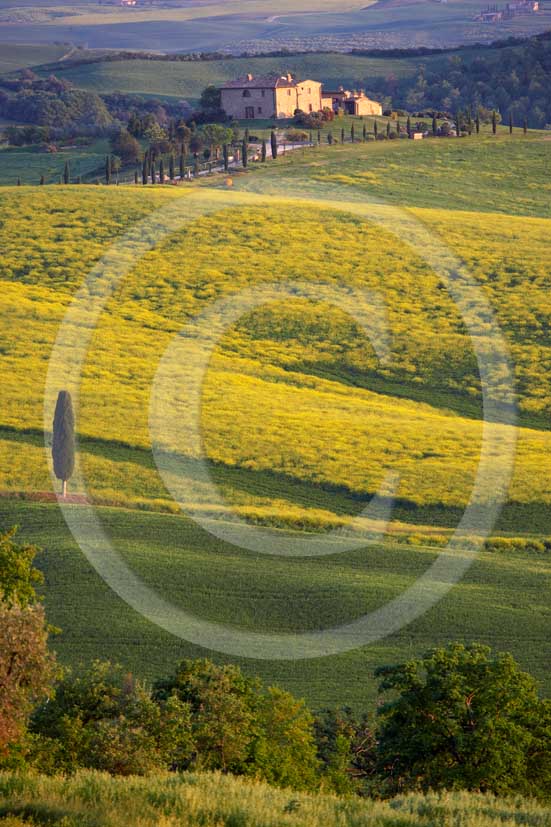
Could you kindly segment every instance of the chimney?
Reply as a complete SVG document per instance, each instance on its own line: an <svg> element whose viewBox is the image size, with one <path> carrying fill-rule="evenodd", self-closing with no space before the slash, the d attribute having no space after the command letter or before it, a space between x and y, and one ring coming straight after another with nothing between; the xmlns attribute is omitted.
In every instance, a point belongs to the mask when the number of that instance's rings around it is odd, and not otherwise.
<svg viewBox="0 0 551 827"><path fill-rule="evenodd" d="M253 75L250 73L249 72L246 76L247 81L252 81L253 79Z"/></svg>
<svg viewBox="0 0 551 827"><path fill-rule="evenodd" d="M288 82L291 82L293 79L292 74L289 72L287 72L286 78Z"/></svg>

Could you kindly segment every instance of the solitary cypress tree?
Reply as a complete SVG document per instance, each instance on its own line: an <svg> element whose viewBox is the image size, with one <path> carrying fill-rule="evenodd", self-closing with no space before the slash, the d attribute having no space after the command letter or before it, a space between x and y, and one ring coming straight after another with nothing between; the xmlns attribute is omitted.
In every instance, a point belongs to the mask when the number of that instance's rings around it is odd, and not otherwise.
<svg viewBox="0 0 551 827"><path fill-rule="evenodd" d="M179 159L179 171L180 179L183 180L185 176L185 156L183 150L180 154Z"/></svg>
<svg viewBox="0 0 551 827"><path fill-rule="evenodd" d="M249 129L247 128L245 128L244 135L244 141L249 142Z"/></svg>
<svg viewBox="0 0 551 827"><path fill-rule="evenodd" d="M261 161L264 162L266 161L267 153L267 151L266 142L264 138L262 141L261 148Z"/></svg>
<svg viewBox="0 0 551 827"><path fill-rule="evenodd" d="M277 139L275 131L272 131L270 136L271 150L272 159L276 160L278 154Z"/></svg>
<svg viewBox="0 0 551 827"><path fill-rule="evenodd" d="M228 146L226 142L223 146L223 161L224 171L228 173L229 167L229 155Z"/></svg>
<svg viewBox="0 0 551 827"><path fill-rule="evenodd" d="M318 128L317 133L317 139L318 147L321 143L321 129Z"/></svg>
<svg viewBox="0 0 551 827"><path fill-rule="evenodd" d="M459 110L456 114L455 119L455 124L457 138L461 136L461 123Z"/></svg>
<svg viewBox="0 0 551 827"><path fill-rule="evenodd" d="M64 184L69 184L70 180L70 176L69 165L68 161L66 161L64 166L64 170L63 177Z"/></svg>
<svg viewBox="0 0 551 827"><path fill-rule="evenodd" d="M19 176L17 179L17 186L21 186L21 179Z"/></svg>
<svg viewBox="0 0 551 827"><path fill-rule="evenodd" d="M341 143L344 144L345 140L345 132L344 128L341 128Z"/></svg>
<svg viewBox="0 0 551 827"><path fill-rule="evenodd" d="M512 134L513 132L513 120L511 112L509 115L509 134Z"/></svg>
<svg viewBox="0 0 551 827"><path fill-rule="evenodd" d="M470 108L467 115L467 131L469 136L471 136L473 131L472 112Z"/></svg>
<svg viewBox="0 0 551 827"><path fill-rule="evenodd" d="M478 110L477 112L475 122L475 126L477 136L480 132L480 114Z"/></svg>
<svg viewBox="0 0 551 827"><path fill-rule="evenodd" d="M524 135L526 135L528 130L528 126L526 116L523 120L523 131Z"/></svg>
<svg viewBox="0 0 551 827"><path fill-rule="evenodd" d="M144 157L142 165L142 183L144 186L147 185L148 181L148 160L147 155L144 155Z"/></svg>
<svg viewBox="0 0 551 827"><path fill-rule="evenodd" d="M354 126L352 123L350 131L351 143L354 143L355 141L355 131Z"/></svg>
<svg viewBox="0 0 551 827"><path fill-rule="evenodd" d="M332 145L333 141L333 137L332 132L328 132L327 137L327 141L328 145Z"/></svg>
<svg viewBox="0 0 551 827"><path fill-rule="evenodd" d="M40 177L40 185L44 185L45 183L45 178L43 174Z"/></svg>
<svg viewBox="0 0 551 827"><path fill-rule="evenodd" d="M197 154L195 154L194 157L194 176L197 177L199 176L200 168L199 158Z"/></svg>
<svg viewBox="0 0 551 827"><path fill-rule="evenodd" d="M376 139L378 135L378 123L375 119L374 124L374 135Z"/></svg>
<svg viewBox="0 0 551 827"><path fill-rule="evenodd" d="M55 476L62 482L62 494L65 498L67 491L67 483L74 471L75 444L74 425L74 416L71 397L69 391L59 391L54 415L53 426L52 457Z"/></svg>
<svg viewBox="0 0 551 827"><path fill-rule="evenodd" d="M364 143L367 139L367 127L365 123L363 125L362 132L362 136Z"/></svg>
<svg viewBox="0 0 551 827"><path fill-rule="evenodd" d="M435 115L433 115L432 122L432 132L433 136L437 136L438 132L438 130L437 119Z"/></svg>
<svg viewBox="0 0 551 827"><path fill-rule="evenodd" d="M174 155L171 153L169 157L169 179L172 181L176 180L175 179L175 162Z"/></svg>
<svg viewBox="0 0 551 827"><path fill-rule="evenodd" d="M492 115L492 133L495 135L497 131L497 114L495 110L493 110Z"/></svg>
<svg viewBox="0 0 551 827"><path fill-rule="evenodd" d="M244 138L242 144L242 164L243 168L247 168L248 162L248 147L247 140L248 139Z"/></svg>
<svg viewBox="0 0 551 827"><path fill-rule="evenodd" d="M406 126L408 138L411 138L412 131L411 126L411 119L409 115L408 114Z"/></svg>
<svg viewBox="0 0 551 827"><path fill-rule="evenodd" d="M165 176L164 163L163 158L161 158L159 168L159 180L161 184L165 184Z"/></svg>
<svg viewBox="0 0 551 827"><path fill-rule="evenodd" d="M386 126L386 134L387 138L389 138L391 133L391 126L390 121L387 121Z"/></svg>
<svg viewBox="0 0 551 827"><path fill-rule="evenodd" d="M155 161L153 157L151 158L150 175L151 179L151 183L154 184L156 183L156 172Z"/></svg>
<svg viewBox="0 0 551 827"><path fill-rule="evenodd" d="M134 183L137 185L139 182L139 177L138 170L136 167L134 175Z"/></svg>
<svg viewBox="0 0 551 827"><path fill-rule="evenodd" d="M111 178L111 164L109 156L106 156L105 165L105 182L106 184L110 184Z"/></svg>

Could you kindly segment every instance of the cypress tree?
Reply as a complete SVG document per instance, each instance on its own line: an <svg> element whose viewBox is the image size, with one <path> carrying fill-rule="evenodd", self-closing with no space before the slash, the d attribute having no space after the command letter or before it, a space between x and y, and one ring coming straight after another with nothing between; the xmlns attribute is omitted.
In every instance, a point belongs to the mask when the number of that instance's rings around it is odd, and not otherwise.
<svg viewBox="0 0 551 827"><path fill-rule="evenodd" d="M159 180L161 184L165 184L165 177L164 162L162 156L161 158L159 168Z"/></svg>
<svg viewBox="0 0 551 827"><path fill-rule="evenodd" d="M497 131L497 115L495 110L493 110L492 113L492 133L495 135Z"/></svg>
<svg viewBox="0 0 551 827"><path fill-rule="evenodd" d="M391 133L391 126L390 121L387 121L386 126L386 134L387 138L389 138Z"/></svg>
<svg viewBox="0 0 551 827"><path fill-rule="evenodd" d="M264 162L266 161L267 153L267 151L266 142L264 138L262 141L261 150L261 161Z"/></svg>
<svg viewBox="0 0 551 827"><path fill-rule="evenodd" d="M69 184L70 180L70 176L69 165L68 161L66 161L64 166L64 170L63 177L64 184Z"/></svg>
<svg viewBox="0 0 551 827"><path fill-rule="evenodd" d="M472 134L473 128L472 115L472 111L469 109L467 117L467 131L469 136L473 135Z"/></svg>
<svg viewBox="0 0 551 827"><path fill-rule="evenodd" d="M156 174L155 161L152 157L151 162L150 171L151 183L154 184L156 183Z"/></svg>
<svg viewBox="0 0 551 827"><path fill-rule="evenodd" d="M44 185L45 183L45 178L43 174L40 177L40 185Z"/></svg>
<svg viewBox="0 0 551 827"><path fill-rule="evenodd" d="M374 124L374 135L376 139L378 135L378 123L375 119Z"/></svg>
<svg viewBox="0 0 551 827"><path fill-rule="evenodd" d="M242 144L242 164L243 168L247 168L248 162L248 149L247 140L248 139L244 138Z"/></svg>
<svg viewBox="0 0 551 827"><path fill-rule="evenodd" d="M106 156L105 165L105 182L107 185L110 184L111 178L111 165L109 156Z"/></svg>
<svg viewBox="0 0 551 827"><path fill-rule="evenodd" d="M477 112L475 122L475 126L477 136L480 132L480 114L478 110Z"/></svg>
<svg viewBox="0 0 551 827"><path fill-rule="evenodd" d="M67 492L67 483L74 471L75 442L74 427L74 416L71 397L69 391L59 391L54 415L53 426L52 457L55 476L62 482L62 496L65 497Z"/></svg>
<svg viewBox="0 0 551 827"><path fill-rule="evenodd" d="M244 141L248 143L249 141L249 131L248 127L246 127L244 133Z"/></svg>
<svg viewBox="0 0 551 827"><path fill-rule="evenodd" d="M409 115L408 114L407 120L406 127L408 138L411 138L412 131L411 128L411 119Z"/></svg>
<svg viewBox="0 0 551 827"><path fill-rule="evenodd" d="M432 132L433 136L437 136L438 132L438 130L437 119L435 115L433 115L432 122Z"/></svg>
<svg viewBox="0 0 551 827"><path fill-rule="evenodd" d="M270 136L271 150L272 159L276 160L278 154L277 139L275 131L272 131Z"/></svg>
<svg viewBox="0 0 551 827"><path fill-rule="evenodd" d="M144 157L142 165L142 183L143 185L147 185L148 181L148 162L147 153Z"/></svg>
<svg viewBox="0 0 551 827"><path fill-rule="evenodd" d="M526 116L523 120L523 131L524 135L527 135L528 127Z"/></svg>
<svg viewBox="0 0 551 827"><path fill-rule="evenodd" d="M199 158L197 154L195 154L194 157L194 176L198 178L200 170Z"/></svg>
<svg viewBox="0 0 551 827"><path fill-rule="evenodd" d="M366 142L367 138L367 127L365 123L363 124L362 133L362 137L364 142Z"/></svg>
<svg viewBox="0 0 551 827"><path fill-rule="evenodd" d="M134 175L134 183L137 185L139 181L139 177L138 170L136 167Z"/></svg>
<svg viewBox="0 0 551 827"><path fill-rule="evenodd" d="M509 115L509 134L513 134L513 120L511 112Z"/></svg>
<svg viewBox="0 0 551 827"><path fill-rule="evenodd" d="M341 143L344 144L345 142L345 132L344 128L341 128Z"/></svg>
<svg viewBox="0 0 551 827"><path fill-rule="evenodd" d="M457 138L461 136L460 117L460 115L459 110L456 114L455 119L455 124Z"/></svg>
<svg viewBox="0 0 551 827"><path fill-rule="evenodd" d="M331 131L329 131L327 135L327 141L328 145L332 145L333 141L333 136Z"/></svg>
<svg viewBox="0 0 551 827"><path fill-rule="evenodd" d="M180 179L183 180L185 176L185 157L183 151L180 153L179 160L179 171Z"/></svg>
<svg viewBox="0 0 551 827"><path fill-rule="evenodd" d="M224 143L223 148L223 163L224 171L228 173L229 167L229 154L228 147L227 143Z"/></svg>
<svg viewBox="0 0 551 827"><path fill-rule="evenodd" d="M21 179L19 176L17 179L17 186L21 186Z"/></svg>
<svg viewBox="0 0 551 827"><path fill-rule="evenodd" d="M169 157L169 179L172 181L176 180L175 179L175 162L174 155L172 152Z"/></svg>
<svg viewBox="0 0 551 827"><path fill-rule="evenodd" d="M76 182L77 184L81 184L82 182L82 176L80 175L77 176L77 180Z"/></svg>
<svg viewBox="0 0 551 827"><path fill-rule="evenodd" d="M355 131L354 126L352 123L350 131L351 143L354 143L355 141Z"/></svg>
<svg viewBox="0 0 551 827"><path fill-rule="evenodd" d="M317 133L317 141L318 147L321 143L321 130L322 129L318 128Z"/></svg>

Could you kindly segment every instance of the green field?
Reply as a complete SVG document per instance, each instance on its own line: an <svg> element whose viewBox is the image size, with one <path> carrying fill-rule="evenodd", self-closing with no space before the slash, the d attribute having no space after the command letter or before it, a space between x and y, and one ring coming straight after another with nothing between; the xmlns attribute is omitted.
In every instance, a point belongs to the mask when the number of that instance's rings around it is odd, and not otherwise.
<svg viewBox="0 0 551 827"><path fill-rule="evenodd" d="M36 66L40 64L49 63L57 61L67 53L70 47L65 44L37 44L2 42L0 45L0 74L6 74L22 68Z"/></svg>
<svg viewBox="0 0 551 827"><path fill-rule="evenodd" d="M106 154L110 151L108 140L93 140L90 145L82 147L60 148L58 152L47 152L40 146L14 148L0 147L0 184L15 185L18 179L25 184L38 184L43 174L46 184L60 183L64 172L65 162L69 162L71 178L76 181L80 175L84 181L96 176L103 178Z"/></svg>
<svg viewBox="0 0 551 827"><path fill-rule="evenodd" d="M522 824L532 827L547 827L551 822L549 810L535 802L521 799L499 799L489 795L457 793L400 796L390 802L356 799L341 799L329 795L300 793L272 788L265 784L217 774L181 774L161 775L145 778L115 778L89 771L82 771L69 778L25 777L4 774L0 776L0 818L7 827L22 827L30 823L69 827L125 827L129 823L141 827L251 827L366 827L382 825L386 827L432 827L436 824L451 823L467 827L492 827L497 823L506 827Z"/></svg>
<svg viewBox="0 0 551 827"><path fill-rule="evenodd" d="M302 77L312 77L321 81L329 87L339 84L365 86L371 77L385 77L391 72L398 77L414 74L419 64L419 58L372 58L341 54L326 55L318 54L305 54L286 57L262 57L194 62L123 60L85 63L80 65L69 63L54 67L56 75L73 83L78 87L104 94L115 91L169 97L183 98L194 103L208 84L219 84L251 72L258 75L288 70ZM433 62L438 56L431 56L422 60Z"/></svg>
<svg viewBox="0 0 551 827"><path fill-rule="evenodd" d="M2 410L0 429L0 516L2 525L21 524L22 535L44 546L47 616L64 631L54 642L64 662L110 656L149 678L167 672L180 657L202 652L139 617L105 586L79 551L55 505L15 499L45 499L51 490L42 434L44 386L51 348L71 299L106 248L149 216L156 222L178 210L192 222L178 226L136 261L108 301L94 332L83 369L78 418L82 480L118 550L144 580L199 616L249 629L287 633L331 627L381 605L402 592L436 557L430 543L442 544L458 522L471 493L481 445L480 382L470 337L440 279L408 244L364 212L371 201L402 205L431 235L460 258L493 308L512 355L520 419L514 471L496 533L515 538L551 535L551 358L549 286L549 141L535 134L452 140L376 142L302 150L235 176L231 192L220 175L181 187L14 187L2 189ZM386 468L400 476L390 538L383 545L317 558L264 557L219 541L180 513L154 465L149 427L150 390L158 362L176 333L220 297L283 279L345 288L365 313L370 305L363 291L375 291L384 298L390 334L390 361L381 364L355 321L326 302L273 300L230 327L214 351L202 390L202 447L226 504L214 502L197 472L198 447L167 426L165 446L188 459L186 474L193 491L193 509L214 526L237 516L275 531L320 531L348 524L378 488ZM243 661L244 669L288 687L317 706L340 701L360 706L375 702L374 667L447 640L480 640L512 653L551 690L547 666L551 563L544 552L483 552L461 582L429 613L379 644L334 657L298 662ZM125 259L150 232L145 226L132 237ZM200 362L194 345L184 365L191 376ZM493 378L496 404L505 393L499 372ZM178 399L183 417L190 404L185 395ZM507 439L509 426L497 424L496 433ZM197 216L202 203L209 203L209 215Z"/></svg>

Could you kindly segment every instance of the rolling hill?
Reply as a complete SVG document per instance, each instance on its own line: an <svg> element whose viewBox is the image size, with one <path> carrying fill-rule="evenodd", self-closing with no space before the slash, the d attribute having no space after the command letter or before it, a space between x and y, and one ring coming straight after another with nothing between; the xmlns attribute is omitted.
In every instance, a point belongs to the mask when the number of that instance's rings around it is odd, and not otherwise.
<svg viewBox="0 0 551 827"><path fill-rule="evenodd" d="M457 523L470 496L481 443L481 394L472 341L447 291L424 259L392 230L362 213L372 202L399 205L461 260L493 308L512 355L520 416L514 473L496 533L518 538L545 537L550 533L551 401L548 280L550 207L545 177L551 144L536 132L532 136L340 145L295 153L236 177L231 193L217 176L186 187L23 187L2 189L2 381L4 397L1 426L0 509L2 525L20 524L23 535L45 546L46 600L50 620L64 630L55 643L65 661L109 655L149 678L168 670L177 658L202 651L156 628L111 593L80 552L63 521L52 498L42 434L44 386L50 353L64 315L91 268L114 242L130 232L124 255L129 271L112 292L92 336L84 365L78 417L83 480L115 545L131 568L182 606L207 619L251 629L289 633L332 626L385 603L425 571ZM154 463L149 423L151 386L159 361L177 332L222 297L280 280L335 286L348 292L366 313L373 290L384 299L390 334L390 360L381 364L365 334L345 312L325 302L274 300L237 320L216 345L203 385L201 419L204 450L226 505L213 503L196 470L197 449L166 427L166 446L186 457L194 511L220 524L236 516L275 531L321 532L345 524L366 505L388 468L401 476L391 534L384 543L344 553L314 559L265 557L216 539L180 513ZM447 639L476 639L512 651L547 687L549 559L521 546L515 551L483 552L461 582L426 615L380 643L337 656L297 662L245 661L244 667L307 697L315 706L343 701L358 706L374 700L372 667ZM139 246L172 209L192 222L175 227L147 251ZM185 368L194 371L201 353L192 346ZM500 403L500 378L494 376L495 403ZM90 301L102 285L101 279L89 286ZM196 212L206 198L212 204L206 215Z"/></svg>

